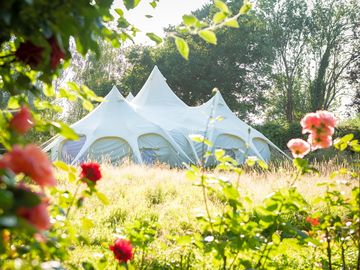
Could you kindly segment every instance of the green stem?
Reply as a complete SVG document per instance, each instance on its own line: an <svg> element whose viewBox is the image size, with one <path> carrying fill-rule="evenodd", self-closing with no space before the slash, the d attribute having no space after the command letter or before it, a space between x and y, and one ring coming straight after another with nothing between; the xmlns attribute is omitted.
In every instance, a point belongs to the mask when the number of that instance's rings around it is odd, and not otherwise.
<svg viewBox="0 0 360 270"><path fill-rule="evenodd" d="M327 254L328 258L329 270L332 270L332 260L331 245L331 241L328 229L326 227L325 235L327 243Z"/></svg>
<svg viewBox="0 0 360 270"><path fill-rule="evenodd" d="M79 190L80 186L83 183L81 182L80 181L76 188L75 192L73 196L73 198L69 206L65 215L66 219L69 216L70 212L71 209L73 205L76 198L76 196Z"/></svg>

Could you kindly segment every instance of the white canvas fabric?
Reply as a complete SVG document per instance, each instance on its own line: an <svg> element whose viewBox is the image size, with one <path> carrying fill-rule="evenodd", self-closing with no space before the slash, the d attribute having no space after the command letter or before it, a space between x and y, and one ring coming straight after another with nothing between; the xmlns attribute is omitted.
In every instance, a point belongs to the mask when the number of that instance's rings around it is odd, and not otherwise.
<svg viewBox="0 0 360 270"><path fill-rule="evenodd" d="M271 155L270 146L285 155L281 150L272 143L262 134L239 119L229 108L219 92L207 102L200 106L195 107L191 107L187 105L177 97L167 84L166 80L157 67L155 66L148 79L140 91L130 103L133 108L141 115L145 118L157 124L169 132L176 142L194 162L199 162L206 151L209 150L213 151L218 148L224 149L228 152L233 154L239 162L243 162L245 155L254 155L266 161L270 161ZM215 144L211 149L205 148L202 144L193 142L188 137L192 134L200 134L204 136ZM221 121L209 121L210 118L215 119L223 118Z"/></svg>
<svg viewBox="0 0 360 270"><path fill-rule="evenodd" d="M133 94L131 92L127 95L126 100L129 102L131 102L134 98Z"/></svg>
<svg viewBox="0 0 360 270"><path fill-rule="evenodd" d="M191 161L180 147L176 144L171 136L158 125L146 119L137 113L129 104L120 93L115 85L102 103L86 116L71 126L82 138L75 142L69 142L60 137L54 141L43 150L47 151L52 149L54 159L61 159L72 164L88 159L101 160L106 159L112 162L121 161L124 157L129 157L138 163L143 163L141 152L143 147L152 150L155 154L154 161L168 162L171 166L180 166L183 161L189 162ZM58 153L65 153L70 156L70 160L63 155Z"/></svg>
<svg viewBox="0 0 360 270"><path fill-rule="evenodd" d="M287 156L262 134L238 118L230 109L218 91L209 101L199 106L191 107L178 98L168 85L164 77L156 66L138 94L134 98L131 93L125 99L114 86L101 104L85 117L71 126L80 136L79 141L67 141L60 137L56 138L46 147L44 151L51 150L51 159L60 159L72 164L88 159L100 161L105 160L115 163L122 162L126 157L138 163L151 164L158 162L167 163L173 166L180 166L184 163L202 163L203 157L207 150L212 152L220 148L239 162L243 163L246 156L255 156L267 162L271 159L271 149L275 149L282 154ZM213 143L212 147L205 146L190 139L191 134L199 134L205 137ZM216 163L215 158L208 158L206 165L212 166Z"/></svg>

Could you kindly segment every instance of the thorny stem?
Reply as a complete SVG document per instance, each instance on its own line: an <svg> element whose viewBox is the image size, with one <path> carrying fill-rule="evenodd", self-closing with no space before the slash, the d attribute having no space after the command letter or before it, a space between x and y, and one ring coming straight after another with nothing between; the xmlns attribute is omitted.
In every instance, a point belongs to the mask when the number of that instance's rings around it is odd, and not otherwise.
<svg viewBox="0 0 360 270"><path fill-rule="evenodd" d="M240 249L238 249L238 251L235 256L229 267L229 270L231 270L231 269L233 266L237 258L240 253Z"/></svg>
<svg viewBox="0 0 360 270"><path fill-rule="evenodd" d="M345 253L344 242L342 242L341 245L341 253L342 265L342 269L347 269L346 266Z"/></svg>
<svg viewBox="0 0 360 270"><path fill-rule="evenodd" d="M80 187L81 183L82 184L80 181L76 188L75 192L73 196L73 198L69 206L65 215L66 219L68 217L71 209L73 205L76 198L76 196Z"/></svg>
<svg viewBox="0 0 360 270"><path fill-rule="evenodd" d="M331 245L330 247L331 241L329 233L328 228L326 228L325 235L327 243L327 254L328 258L329 270L332 270L332 260L331 255L332 257L331 250Z"/></svg>

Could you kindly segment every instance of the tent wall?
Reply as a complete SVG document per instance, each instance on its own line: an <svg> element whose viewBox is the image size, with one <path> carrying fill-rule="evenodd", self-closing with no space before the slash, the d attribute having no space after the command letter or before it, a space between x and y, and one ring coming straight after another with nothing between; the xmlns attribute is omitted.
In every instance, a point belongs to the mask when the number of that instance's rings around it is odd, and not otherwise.
<svg viewBox="0 0 360 270"><path fill-rule="evenodd" d="M141 153L142 159L145 164L152 164L157 162L166 163L172 166L181 166L182 160L180 154L176 152L174 148L171 145L165 138L160 135L153 133L150 133L142 135L138 138L138 145Z"/></svg>

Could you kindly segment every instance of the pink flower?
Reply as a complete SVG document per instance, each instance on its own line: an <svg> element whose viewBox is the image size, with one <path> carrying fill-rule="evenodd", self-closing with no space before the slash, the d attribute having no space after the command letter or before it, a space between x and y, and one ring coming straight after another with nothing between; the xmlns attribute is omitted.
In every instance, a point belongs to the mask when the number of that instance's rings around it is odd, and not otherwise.
<svg viewBox="0 0 360 270"><path fill-rule="evenodd" d="M330 127L334 128L336 124L336 119L332 112L325 111L318 111L316 112L320 119L323 126Z"/></svg>
<svg viewBox="0 0 360 270"><path fill-rule="evenodd" d="M329 148L332 144L332 137L330 136L323 136L316 134L310 134L308 138L308 142L311 144L312 148L312 150Z"/></svg>
<svg viewBox="0 0 360 270"><path fill-rule="evenodd" d="M101 173L99 164L94 162L87 162L89 163L84 163L80 165L82 169L82 171L80 175L82 178L86 178L91 181L95 183L96 181L100 180L102 176Z"/></svg>
<svg viewBox="0 0 360 270"><path fill-rule="evenodd" d="M38 230L47 230L49 229L51 225L49 219L49 215L47 209L48 203L46 199L42 199L41 203L33 207L22 207L17 210L17 214L24 219Z"/></svg>
<svg viewBox="0 0 360 270"><path fill-rule="evenodd" d="M316 130L320 125L320 119L318 114L316 113L309 113L305 115L300 122L300 123L302 127L302 132L303 134L308 133L310 133Z"/></svg>
<svg viewBox="0 0 360 270"><path fill-rule="evenodd" d="M53 174L52 165L47 156L40 148L32 144L30 144L22 148L16 144L11 151L3 155L2 159L0 161L0 168L6 168L12 170L16 174L23 173L33 179L38 185L43 186L52 186L56 185L56 181Z"/></svg>
<svg viewBox="0 0 360 270"><path fill-rule="evenodd" d="M310 151L310 144L305 141L301 139L292 139L288 142L287 146L291 151L294 158L300 157L301 158L308 154Z"/></svg>
<svg viewBox="0 0 360 270"><path fill-rule="evenodd" d="M114 254L116 259L121 263L126 263L133 258L133 248L130 241L128 240L119 238L115 241L114 245L110 245L109 248Z"/></svg>
<svg viewBox="0 0 360 270"><path fill-rule="evenodd" d="M20 134L24 134L33 126L32 117L30 110L27 107L23 106L22 106L20 110L16 113L15 113L13 117L10 121L9 125L10 129L11 129Z"/></svg>

